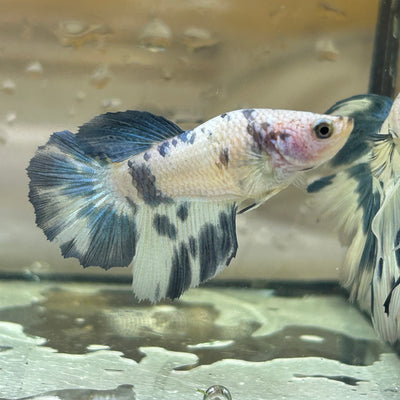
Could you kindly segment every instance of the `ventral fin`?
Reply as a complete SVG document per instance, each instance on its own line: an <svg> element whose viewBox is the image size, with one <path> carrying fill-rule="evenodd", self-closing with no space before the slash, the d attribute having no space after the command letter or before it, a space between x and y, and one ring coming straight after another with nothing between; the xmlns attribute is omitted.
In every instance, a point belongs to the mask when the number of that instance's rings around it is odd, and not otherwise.
<svg viewBox="0 0 400 400"><path fill-rule="evenodd" d="M129 110L124 112L108 113L97 116L88 122L81 126L76 136L80 146L86 154L93 157L108 158L115 162L120 162L134 155L142 152L148 149L153 143L161 141L183 133L182 129L172 122L161 116L157 116L148 112Z"/></svg>
<svg viewBox="0 0 400 400"><path fill-rule="evenodd" d="M137 298L141 300L145 299L156 302L165 297L173 299L180 297L183 292L191 287L195 287L214 276L224 269L235 255L237 250L236 225L236 214L237 208L236 203L196 201L179 201L172 204L163 204L154 208L142 207L139 216L138 224L141 226L140 239L133 265L133 290Z"/></svg>

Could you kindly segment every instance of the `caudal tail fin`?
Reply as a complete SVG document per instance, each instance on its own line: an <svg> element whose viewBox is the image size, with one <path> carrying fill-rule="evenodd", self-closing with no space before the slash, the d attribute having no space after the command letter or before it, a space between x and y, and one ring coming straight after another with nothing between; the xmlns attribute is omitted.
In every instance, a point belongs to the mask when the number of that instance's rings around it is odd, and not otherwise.
<svg viewBox="0 0 400 400"><path fill-rule="evenodd" d="M121 196L113 187L110 176L111 162L88 156L78 145L77 136L68 131L54 133L46 144L38 149L27 170L30 181L29 198L35 209L36 223L44 232L49 240L58 243L65 258L72 257L78 258L82 266L99 266L105 269L118 266L128 266L135 254L137 236L135 218L136 208L134 204Z"/></svg>

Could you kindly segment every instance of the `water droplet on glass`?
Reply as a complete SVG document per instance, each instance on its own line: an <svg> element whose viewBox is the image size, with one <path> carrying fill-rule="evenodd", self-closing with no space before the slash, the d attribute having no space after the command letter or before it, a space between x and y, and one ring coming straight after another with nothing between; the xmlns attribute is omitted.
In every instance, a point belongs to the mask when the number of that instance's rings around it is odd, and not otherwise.
<svg viewBox="0 0 400 400"><path fill-rule="evenodd" d="M90 24L84 21L80 20L69 20L60 22L58 28L55 32L59 39L61 44L65 46L71 46L79 48L86 43L96 41L100 43L103 41L106 35L111 33L111 29L107 25L103 24Z"/></svg>
<svg viewBox="0 0 400 400"><path fill-rule="evenodd" d="M0 127L0 145L2 145L6 144L6 143L8 139L8 135L6 129L4 129L1 125Z"/></svg>
<svg viewBox="0 0 400 400"><path fill-rule="evenodd" d="M214 385L207 389L207 390L204 395L203 400L233 400L229 391L226 387L219 385Z"/></svg>
<svg viewBox="0 0 400 400"><path fill-rule="evenodd" d="M318 41L317 40L315 48L317 54L317 58L322 61L336 61L339 54L339 52L335 46L332 40L328 39L322 39Z"/></svg>
<svg viewBox="0 0 400 400"><path fill-rule="evenodd" d="M141 32L139 37L141 46L149 50L154 52L163 51L171 45L172 32L169 26L159 18L155 18L145 25Z"/></svg>
<svg viewBox="0 0 400 400"><path fill-rule="evenodd" d="M39 261L35 261L29 266L29 270L33 273L41 273L46 272L50 270L50 266L48 263Z"/></svg>
<svg viewBox="0 0 400 400"><path fill-rule="evenodd" d="M16 120L17 116L15 112L11 112L6 115L6 122L10 125L14 124L14 123Z"/></svg>
<svg viewBox="0 0 400 400"><path fill-rule="evenodd" d="M122 103L121 99L117 98L106 98L108 99L103 99L101 103L101 106L106 109L119 109Z"/></svg>
<svg viewBox="0 0 400 400"><path fill-rule="evenodd" d="M2 84L2 91L8 94L14 94L16 89L16 85L15 82L10 79L6 79L8 80L4 80Z"/></svg>
<svg viewBox="0 0 400 400"><path fill-rule="evenodd" d="M76 101L81 102L85 100L87 95L86 94L86 93L82 91L78 91L75 96Z"/></svg>
<svg viewBox="0 0 400 400"><path fill-rule="evenodd" d="M173 75L172 71L166 68L163 68L162 71L162 78L167 81L171 80L173 76Z"/></svg>
<svg viewBox="0 0 400 400"><path fill-rule="evenodd" d="M43 68L40 62L36 61L31 63L30 63L25 70L28 75L37 78L41 78L43 74Z"/></svg>
<svg viewBox="0 0 400 400"><path fill-rule="evenodd" d="M28 268L23 271L23 277L29 281L40 282L40 277L35 273L29 269Z"/></svg>
<svg viewBox="0 0 400 400"><path fill-rule="evenodd" d="M208 30L196 27L189 27L184 33L184 43L189 50L194 51L201 49L213 47L217 45L218 41L215 36L211 34Z"/></svg>
<svg viewBox="0 0 400 400"><path fill-rule="evenodd" d="M94 71L90 78L90 82L95 86L100 89L107 85L107 84L111 79L111 74L107 66L105 65L101 65Z"/></svg>

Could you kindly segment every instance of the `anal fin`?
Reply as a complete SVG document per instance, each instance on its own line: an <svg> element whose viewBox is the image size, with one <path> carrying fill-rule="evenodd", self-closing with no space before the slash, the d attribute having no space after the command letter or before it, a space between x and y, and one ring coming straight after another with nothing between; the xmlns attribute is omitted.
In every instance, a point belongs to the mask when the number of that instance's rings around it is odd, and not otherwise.
<svg viewBox="0 0 400 400"><path fill-rule="evenodd" d="M173 299L178 297L190 287L194 287L218 274L227 266L235 255L237 250L236 227L236 204L231 202L213 202L197 200L183 200L151 208L143 205L138 216L138 223L140 227L140 239L133 265L133 281L132 288L137 298L141 300L147 299L154 302L166 297Z"/></svg>

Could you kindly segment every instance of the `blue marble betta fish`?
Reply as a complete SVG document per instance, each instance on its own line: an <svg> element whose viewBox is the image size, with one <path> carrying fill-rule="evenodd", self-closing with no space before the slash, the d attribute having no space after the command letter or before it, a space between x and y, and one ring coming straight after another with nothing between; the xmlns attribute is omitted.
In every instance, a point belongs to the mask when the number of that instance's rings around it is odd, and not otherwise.
<svg viewBox="0 0 400 400"><path fill-rule="evenodd" d="M76 134L66 131L54 133L46 144L38 149L27 170L30 180L29 198L35 209L37 225L42 229L49 240L59 243L63 257L76 257L84 267L97 266L105 269L133 265L133 291L137 298L156 302L163 298L178 298L188 287L194 287L211 278L227 266L237 252L236 214L257 206L290 184L300 172L317 166L332 157L343 146L353 127L352 118L303 112L266 109L248 109L224 113L184 133L178 126L164 118L146 112L130 111L100 115L83 125Z"/></svg>
<svg viewBox="0 0 400 400"><path fill-rule="evenodd" d="M309 185L308 189L316 198L316 204L323 205L323 214L327 218L335 221L343 242L348 248L342 271L342 283L350 291L350 298L358 303L362 309L371 315L373 324L382 339L392 344L400 340L400 110L400 96L393 102L387 97L375 95L359 95L339 102L326 112L349 116L354 119L354 129L346 144L329 163L334 173L318 179Z"/></svg>

